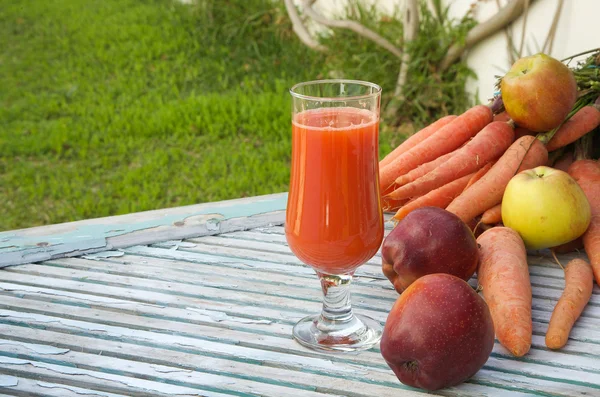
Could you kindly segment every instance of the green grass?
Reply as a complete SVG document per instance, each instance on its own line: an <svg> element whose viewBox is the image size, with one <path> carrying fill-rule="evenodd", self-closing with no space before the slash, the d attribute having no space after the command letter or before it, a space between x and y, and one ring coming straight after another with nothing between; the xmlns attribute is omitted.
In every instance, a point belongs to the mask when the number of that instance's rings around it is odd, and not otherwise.
<svg viewBox="0 0 600 397"><path fill-rule="evenodd" d="M0 48L5 49L0 56L0 228L8 229L281 191L286 191L289 174L290 140L288 87L294 82L316 77L323 68L320 56L304 48L291 33L281 11L264 1L246 1L251 14L242 9L229 10L229 26L218 26L218 19L211 25L206 11L179 5L170 0L104 0L100 2L66 0L4 1L0 9Z"/></svg>
<svg viewBox="0 0 600 397"><path fill-rule="evenodd" d="M329 76L332 69L346 77L370 80L381 84L391 93L399 61L369 42L343 31L323 41L338 51L323 55L308 49L296 39L282 5L268 0L202 0L197 7L182 5L173 0L0 0L0 213L0 230L4 230L282 191L288 188L290 149L290 99L287 89L296 82ZM458 100L455 107L441 108L439 102L403 116L420 125L439 115L465 106ZM382 129L381 152L386 153L404 137L384 124ZM396 38L402 27L395 22L375 24L380 33ZM440 82L420 72L412 81L439 90ZM460 94L462 87L454 74L452 90ZM368 9L356 19L377 18Z"/></svg>

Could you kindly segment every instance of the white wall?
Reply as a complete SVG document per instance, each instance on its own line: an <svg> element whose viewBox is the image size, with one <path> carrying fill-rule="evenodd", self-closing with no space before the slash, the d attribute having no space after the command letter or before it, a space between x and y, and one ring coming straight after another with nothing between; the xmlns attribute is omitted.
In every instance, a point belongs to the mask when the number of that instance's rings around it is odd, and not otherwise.
<svg viewBox="0 0 600 397"><path fill-rule="evenodd" d="M563 6L551 54L555 58L561 59L580 52L600 47L600 34L598 33L600 9L600 0L565 0ZM467 89L473 93L479 92L480 102L485 102L492 96L494 89L495 75L502 75L511 67L507 53L507 42L504 32L499 32L473 48L467 54L467 62L477 75L479 79L469 82ZM530 7L526 27L526 36L523 56L539 52L542 47L548 33L559 0L536 0ZM484 21L494 14L498 8L495 0L479 0L476 17L480 21ZM475 0L445 0L450 6L450 15L458 18L464 15ZM316 5L326 14L341 10L346 0L319 0ZM368 0L375 3L386 13L397 7L403 8L404 0ZM513 38L519 46L523 23L522 16L512 26ZM500 0L500 4L505 4L510 0Z"/></svg>

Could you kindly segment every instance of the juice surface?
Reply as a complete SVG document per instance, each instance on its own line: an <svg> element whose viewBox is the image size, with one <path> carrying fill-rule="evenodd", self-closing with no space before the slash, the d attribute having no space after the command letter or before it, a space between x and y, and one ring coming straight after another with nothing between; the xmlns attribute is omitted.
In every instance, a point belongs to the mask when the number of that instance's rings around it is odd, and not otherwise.
<svg viewBox="0 0 600 397"><path fill-rule="evenodd" d="M383 238L383 220L379 194L378 167L378 135L379 121L377 115L367 110L343 107L309 110L295 115L292 128L292 157L290 187L286 216L285 232L290 248L299 259L322 273L337 274L349 272L365 262L377 252Z"/></svg>

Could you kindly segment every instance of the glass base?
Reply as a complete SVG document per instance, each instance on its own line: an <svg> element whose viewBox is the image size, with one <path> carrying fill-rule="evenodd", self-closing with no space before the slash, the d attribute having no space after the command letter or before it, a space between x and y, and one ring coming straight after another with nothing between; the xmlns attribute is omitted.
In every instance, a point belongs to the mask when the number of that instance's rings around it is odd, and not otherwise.
<svg viewBox="0 0 600 397"><path fill-rule="evenodd" d="M293 336L296 341L304 346L315 350L330 351L348 352L364 350L371 348L378 344L381 338L382 328L379 322L369 317L360 315L353 315L348 321L338 322L333 322L323 321L322 315L313 315L304 318L297 323L293 329Z"/></svg>

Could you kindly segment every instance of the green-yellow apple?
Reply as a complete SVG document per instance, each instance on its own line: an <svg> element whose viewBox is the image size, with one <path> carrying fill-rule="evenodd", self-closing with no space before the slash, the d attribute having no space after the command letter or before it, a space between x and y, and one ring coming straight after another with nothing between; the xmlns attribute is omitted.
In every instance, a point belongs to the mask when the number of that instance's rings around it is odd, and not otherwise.
<svg viewBox="0 0 600 397"><path fill-rule="evenodd" d="M563 63L547 55L540 53L535 55L522 58L516 61L508 72L501 80L501 93L506 112L520 126L535 132L549 131L561 124L574 105L577 95L577 85L572 71Z"/></svg>
<svg viewBox="0 0 600 397"><path fill-rule="evenodd" d="M508 184L503 195L501 211L504 225L513 229L518 232L529 249L540 249L557 246L576 239L584 233L589 225L591 217L591 211L589 203L584 193L575 180L563 171L544 166L540 166L533 169L523 171L512 178Z"/></svg>

